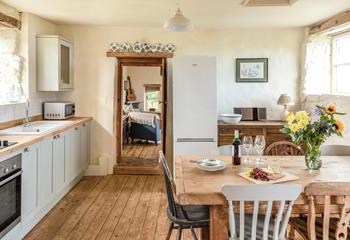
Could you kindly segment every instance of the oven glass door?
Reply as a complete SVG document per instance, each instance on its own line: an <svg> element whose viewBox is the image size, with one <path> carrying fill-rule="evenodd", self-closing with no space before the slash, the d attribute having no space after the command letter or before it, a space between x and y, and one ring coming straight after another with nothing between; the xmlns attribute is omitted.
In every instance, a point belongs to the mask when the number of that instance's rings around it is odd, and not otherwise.
<svg viewBox="0 0 350 240"><path fill-rule="evenodd" d="M19 170L14 172L10 175L3 176L0 180L0 236L4 235L8 227L12 225L14 221L18 221L20 217L21 213L21 171Z"/></svg>

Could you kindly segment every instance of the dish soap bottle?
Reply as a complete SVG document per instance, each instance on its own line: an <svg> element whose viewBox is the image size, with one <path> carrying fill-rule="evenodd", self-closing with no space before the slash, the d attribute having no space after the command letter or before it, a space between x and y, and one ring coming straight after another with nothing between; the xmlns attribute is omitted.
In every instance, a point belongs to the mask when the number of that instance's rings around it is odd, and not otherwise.
<svg viewBox="0 0 350 240"><path fill-rule="evenodd" d="M234 136L232 144L232 164L235 165L240 165L241 163L241 156L240 149L241 141L239 137L239 131L237 130L234 131Z"/></svg>

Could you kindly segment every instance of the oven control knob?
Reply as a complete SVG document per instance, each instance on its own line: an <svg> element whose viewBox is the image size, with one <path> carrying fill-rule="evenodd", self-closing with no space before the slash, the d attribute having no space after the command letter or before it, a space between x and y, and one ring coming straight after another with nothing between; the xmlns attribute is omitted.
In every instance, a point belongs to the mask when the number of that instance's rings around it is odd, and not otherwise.
<svg viewBox="0 0 350 240"><path fill-rule="evenodd" d="M9 169L7 168L5 168L4 171L5 174L9 172Z"/></svg>
<svg viewBox="0 0 350 240"><path fill-rule="evenodd" d="M17 165L15 163L12 167L12 169L16 169L17 167Z"/></svg>

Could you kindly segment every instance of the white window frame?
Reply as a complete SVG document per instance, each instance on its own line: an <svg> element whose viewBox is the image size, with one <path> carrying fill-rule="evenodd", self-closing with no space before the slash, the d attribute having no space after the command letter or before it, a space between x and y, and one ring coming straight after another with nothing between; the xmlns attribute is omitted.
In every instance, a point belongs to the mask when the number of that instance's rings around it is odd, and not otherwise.
<svg viewBox="0 0 350 240"><path fill-rule="evenodd" d="M158 88L159 86L159 101L163 100L162 99L161 92L161 84L144 84L144 107L143 105L144 111L149 111L147 104L147 90L146 92L147 87L156 87ZM159 107L158 111L162 110L161 109L161 107L159 103Z"/></svg>
<svg viewBox="0 0 350 240"><path fill-rule="evenodd" d="M350 61L347 63L336 64L335 61L336 56L335 51L336 45L336 41L339 39L347 37L350 38L350 32L346 32L338 35L333 36L331 43L332 44L331 49L332 53L331 62L331 94L333 95L350 96L350 89L349 92L341 92L336 89L336 80L337 82L336 75L336 71L333 70L338 66L343 65L349 65L350 67Z"/></svg>

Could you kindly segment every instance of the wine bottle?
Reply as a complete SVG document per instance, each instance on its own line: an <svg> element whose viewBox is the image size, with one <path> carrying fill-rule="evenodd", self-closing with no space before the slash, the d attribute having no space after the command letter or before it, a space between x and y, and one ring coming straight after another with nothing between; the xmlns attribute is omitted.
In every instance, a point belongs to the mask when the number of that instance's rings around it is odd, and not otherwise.
<svg viewBox="0 0 350 240"><path fill-rule="evenodd" d="M239 131L235 129L234 136L232 144L232 164L235 165L240 165L241 163L241 156L240 149L241 141L239 137Z"/></svg>

